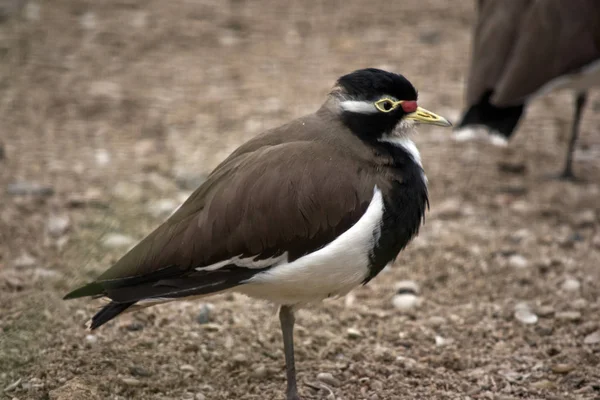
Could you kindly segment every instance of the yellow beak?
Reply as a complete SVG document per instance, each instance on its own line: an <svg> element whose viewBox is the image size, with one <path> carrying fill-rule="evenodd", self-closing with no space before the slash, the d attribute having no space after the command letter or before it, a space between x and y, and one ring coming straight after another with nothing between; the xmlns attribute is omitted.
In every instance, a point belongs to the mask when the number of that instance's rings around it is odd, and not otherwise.
<svg viewBox="0 0 600 400"><path fill-rule="evenodd" d="M432 112L418 106L416 111L405 116L404 118L415 121L420 124L427 124L440 126L447 127L451 127L452 125L448 120Z"/></svg>

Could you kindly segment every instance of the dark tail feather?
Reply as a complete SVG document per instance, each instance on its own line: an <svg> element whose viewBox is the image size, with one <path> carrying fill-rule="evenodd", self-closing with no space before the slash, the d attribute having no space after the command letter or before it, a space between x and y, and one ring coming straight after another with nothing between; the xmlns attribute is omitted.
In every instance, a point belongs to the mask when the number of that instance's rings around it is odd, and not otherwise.
<svg viewBox="0 0 600 400"><path fill-rule="evenodd" d="M76 289L72 291L63 297L63 300L67 300L76 298L92 296L98 296L104 294L105 290L100 283L93 282L81 287Z"/></svg>
<svg viewBox="0 0 600 400"><path fill-rule="evenodd" d="M478 103L470 107L463 117L457 128L463 128L470 125L482 125L491 130L497 131L507 139L511 137L524 111L524 105L513 106L509 107L497 107L491 104L489 100L493 92L488 90L482 97Z"/></svg>
<svg viewBox="0 0 600 400"><path fill-rule="evenodd" d="M91 331L95 329L106 323L120 314L136 302L119 303L112 301L110 303L103 307L100 311L96 313L88 323L88 327Z"/></svg>

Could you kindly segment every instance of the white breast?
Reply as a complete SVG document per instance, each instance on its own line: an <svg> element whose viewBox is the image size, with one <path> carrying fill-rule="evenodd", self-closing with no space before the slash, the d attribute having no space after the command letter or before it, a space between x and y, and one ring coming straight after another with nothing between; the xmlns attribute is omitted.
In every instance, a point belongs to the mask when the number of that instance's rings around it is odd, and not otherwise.
<svg viewBox="0 0 600 400"><path fill-rule="evenodd" d="M289 305L319 301L330 296L343 295L362 283L369 273L369 255L373 248L376 240L379 236L384 207L381 191L375 186L373 197L366 211L356 224L325 247L289 263L283 263L253 277L245 285L237 286L235 290L256 298L265 299L280 304Z"/></svg>

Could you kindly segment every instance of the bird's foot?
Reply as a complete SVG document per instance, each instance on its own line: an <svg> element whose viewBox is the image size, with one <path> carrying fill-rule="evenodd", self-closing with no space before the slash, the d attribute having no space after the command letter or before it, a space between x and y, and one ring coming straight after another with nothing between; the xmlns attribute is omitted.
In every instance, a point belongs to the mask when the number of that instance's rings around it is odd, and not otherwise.
<svg viewBox="0 0 600 400"><path fill-rule="evenodd" d="M572 171L568 170L565 170L558 174L550 174L545 176L546 181L547 180L554 180L571 182L575 183L579 183L583 181L582 179L575 176Z"/></svg>
<svg viewBox="0 0 600 400"><path fill-rule="evenodd" d="M302 400L297 391L298 390L291 390L293 391L288 390L286 394L286 400Z"/></svg>

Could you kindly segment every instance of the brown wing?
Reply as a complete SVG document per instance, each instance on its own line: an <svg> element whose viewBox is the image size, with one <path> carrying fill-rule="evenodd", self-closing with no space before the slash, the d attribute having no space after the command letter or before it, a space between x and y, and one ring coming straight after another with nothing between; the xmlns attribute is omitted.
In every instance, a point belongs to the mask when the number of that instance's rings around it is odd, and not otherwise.
<svg viewBox="0 0 600 400"><path fill-rule="evenodd" d="M527 0L484 0L480 7L474 41L473 55L467 92L468 105L476 104L487 90L495 91L490 101L496 106L503 107L519 105L548 82L562 75L574 72L593 61L600 58L600 3L596 0L576 0L572 1L556 0L535 1Z"/></svg>
<svg viewBox="0 0 600 400"><path fill-rule="evenodd" d="M514 52L502 78L498 83L492 99L493 103L499 106L514 105L523 101L527 97L538 90L546 83L562 75L574 72L595 60L600 58L600 3L596 0L576 0L570 1L556 0L536 1L530 8L522 23L517 43Z"/></svg>
<svg viewBox="0 0 600 400"><path fill-rule="evenodd" d="M231 263L210 271L195 270L239 256L262 260L278 256L287 252L290 261L322 247L353 225L364 213L372 196L375 182L367 167L359 172L357 166L347 154L342 154L336 146L310 141L296 141L261 147L254 151L238 151L211 174L207 182L200 187L176 213L91 284L66 297L103 294L120 303L165 296L173 297L214 292L235 285L262 270L256 266L249 268ZM269 268L267 263L260 268Z"/></svg>
<svg viewBox="0 0 600 400"><path fill-rule="evenodd" d="M481 0L478 2L477 19L473 36L472 52L467 89L467 104L470 106L479 102L483 94L487 91L495 88L501 78L513 51L517 40L522 19L534 0Z"/></svg>

